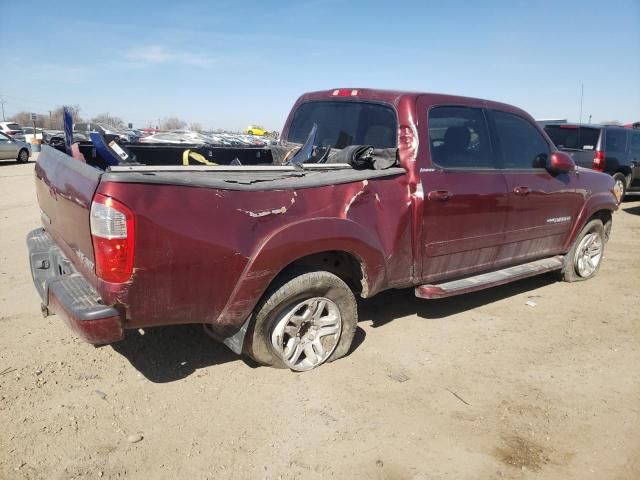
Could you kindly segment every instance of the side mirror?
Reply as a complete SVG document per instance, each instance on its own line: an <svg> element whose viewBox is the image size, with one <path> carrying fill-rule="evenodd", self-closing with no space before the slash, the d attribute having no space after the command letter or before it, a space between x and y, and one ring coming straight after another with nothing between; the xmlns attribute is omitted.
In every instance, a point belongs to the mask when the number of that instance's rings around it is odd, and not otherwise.
<svg viewBox="0 0 640 480"><path fill-rule="evenodd" d="M553 172L558 173L566 173L575 170L576 166L573 160L566 152L556 151L551 153L548 169Z"/></svg>

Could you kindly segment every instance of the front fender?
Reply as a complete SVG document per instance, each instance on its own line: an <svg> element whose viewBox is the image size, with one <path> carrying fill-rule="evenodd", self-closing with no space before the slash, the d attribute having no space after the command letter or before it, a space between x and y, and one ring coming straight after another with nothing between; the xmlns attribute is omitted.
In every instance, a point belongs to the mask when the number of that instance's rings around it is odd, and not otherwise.
<svg viewBox="0 0 640 480"><path fill-rule="evenodd" d="M228 331L237 330L246 320L272 281L282 270L293 262L308 255L328 251L342 251L352 254L359 260L363 275L363 295L371 295L380 290L385 283L386 277L385 255L377 238L363 226L348 219L334 218L317 218L302 220L285 226L267 237L254 251L222 312L215 323L216 327Z"/></svg>
<svg viewBox="0 0 640 480"><path fill-rule="evenodd" d="M588 221L596 212L604 210L612 212L618 209L618 204L615 195L610 191L602 191L594 194L588 198L584 204L573 225L573 227L563 246L564 252L569 251L579 233Z"/></svg>

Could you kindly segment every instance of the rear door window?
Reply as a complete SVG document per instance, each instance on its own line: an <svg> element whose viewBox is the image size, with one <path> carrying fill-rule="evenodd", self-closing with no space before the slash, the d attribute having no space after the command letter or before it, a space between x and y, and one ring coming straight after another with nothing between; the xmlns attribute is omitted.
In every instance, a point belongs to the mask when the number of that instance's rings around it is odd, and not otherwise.
<svg viewBox="0 0 640 480"><path fill-rule="evenodd" d="M632 136L631 141L631 145L630 149L635 158L640 159L640 133L634 133Z"/></svg>
<svg viewBox="0 0 640 480"><path fill-rule="evenodd" d="M584 150L591 151L597 148L600 132L600 128L586 127L580 127L569 125L548 125L543 128L547 134L559 149L580 150Z"/></svg>
<svg viewBox="0 0 640 480"><path fill-rule="evenodd" d="M486 118L481 108L453 106L438 106L430 109L428 122L429 126L429 139L432 162L437 166L454 169L463 168L471 168L490 169L495 168Z"/></svg>
<svg viewBox="0 0 640 480"><path fill-rule="evenodd" d="M350 145L371 145L377 148L395 148L397 144L397 121L395 111L390 107L385 105L363 102L333 101L318 101L305 103L299 106L295 113L289 129L287 141L294 143L304 143L312 128L314 123L318 126L316 145L341 149Z"/></svg>
<svg viewBox="0 0 640 480"><path fill-rule="evenodd" d="M495 125L497 139L501 155L502 167L506 169L522 169L545 168L550 154L550 146L540 132L526 119L511 113L494 110L490 112Z"/></svg>
<svg viewBox="0 0 640 480"><path fill-rule="evenodd" d="M626 147L627 131L621 129L607 129L606 132L605 146L606 152L626 152Z"/></svg>

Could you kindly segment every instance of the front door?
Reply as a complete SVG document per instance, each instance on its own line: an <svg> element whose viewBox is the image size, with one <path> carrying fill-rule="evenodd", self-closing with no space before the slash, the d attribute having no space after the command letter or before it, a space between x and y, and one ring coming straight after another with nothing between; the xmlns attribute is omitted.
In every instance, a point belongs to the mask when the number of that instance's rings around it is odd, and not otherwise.
<svg viewBox="0 0 640 480"><path fill-rule="evenodd" d="M488 109L487 114L493 127L496 139L495 144L499 154L500 164L508 189L508 209L504 245L500 252L500 258L509 263L521 263L535 259L562 253L562 247L579 212L583 201L582 196L575 189L576 173L551 174L546 167L552 148L538 129L531 121L524 117L513 113Z"/></svg>
<svg viewBox="0 0 640 480"><path fill-rule="evenodd" d="M422 224L422 281L429 282L464 276L480 271L494 268L504 233L508 200L506 184L501 173L497 168L495 155L491 143L487 121L483 109L463 106L435 106L428 111L428 146L431 168L421 168L420 175L424 197Z"/></svg>

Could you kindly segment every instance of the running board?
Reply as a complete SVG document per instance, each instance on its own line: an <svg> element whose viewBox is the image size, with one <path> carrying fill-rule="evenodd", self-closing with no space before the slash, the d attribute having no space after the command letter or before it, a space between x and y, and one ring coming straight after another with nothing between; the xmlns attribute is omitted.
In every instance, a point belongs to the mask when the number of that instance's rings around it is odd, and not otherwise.
<svg viewBox="0 0 640 480"><path fill-rule="evenodd" d="M427 299L434 299L467 293L503 284L548 272L561 269L563 265L563 256L557 256L549 258L543 259L487 273L461 279L438 284L433 284L421 285L415 288L415 295L420 298Z"/></svg>

